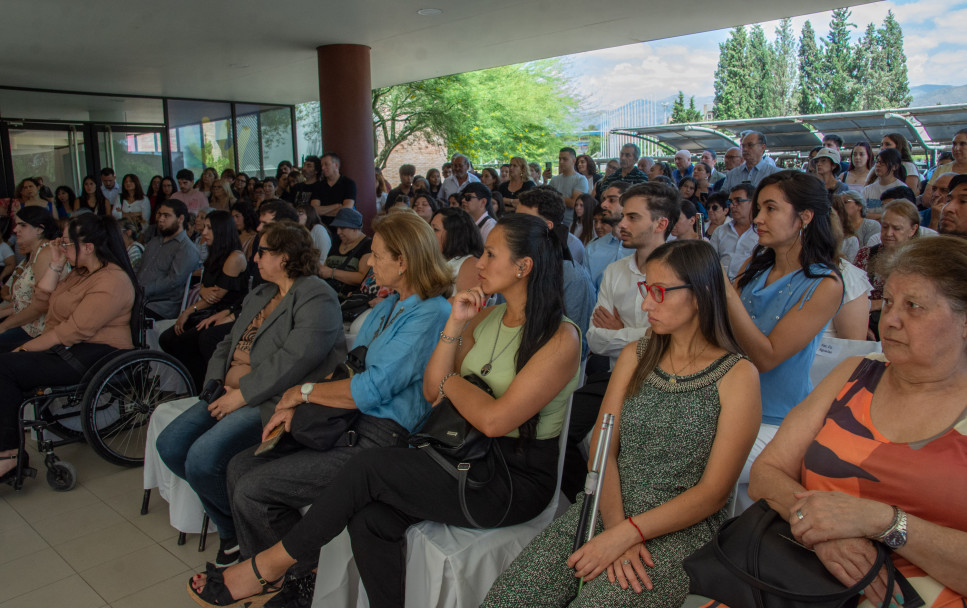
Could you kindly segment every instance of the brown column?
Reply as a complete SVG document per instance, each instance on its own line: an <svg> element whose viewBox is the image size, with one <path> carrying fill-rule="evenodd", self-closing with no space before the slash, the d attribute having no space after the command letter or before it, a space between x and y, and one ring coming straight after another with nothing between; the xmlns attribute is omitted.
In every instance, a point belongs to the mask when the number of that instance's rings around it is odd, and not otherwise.
<svg viewBox="0 0 967 608"><path fill-rule="evenodd" d="M372 115L370 59L371 50L368 46L348 44L337 44L317 47L318 73L323 151L336 153L342 159L341 172L356 183L357 193L355 206L364 216L366 230L376 214L375 178Z"/></svg>

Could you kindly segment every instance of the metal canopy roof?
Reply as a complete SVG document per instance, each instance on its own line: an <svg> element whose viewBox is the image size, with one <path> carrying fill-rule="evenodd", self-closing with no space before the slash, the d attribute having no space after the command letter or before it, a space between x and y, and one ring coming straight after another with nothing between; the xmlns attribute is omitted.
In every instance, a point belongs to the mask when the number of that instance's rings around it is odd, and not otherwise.
<svg viewBox="0 0 967 608"><path fill-rule="evenodd" d="M863 141L873 142L874 148L886 134L897 132L905 136L913 148L929 152L949 143L956 131L967 126L967 104L884 110L737 120L711 121L693 123L613 129L611 133L618 135L630 135L653 141L671 150L690 150L713 149L719 151L737 145L742 132L753 129L766 135L768 149L772 152L802 152L822 144L823 134L838 134L848 146Z"/></svg>

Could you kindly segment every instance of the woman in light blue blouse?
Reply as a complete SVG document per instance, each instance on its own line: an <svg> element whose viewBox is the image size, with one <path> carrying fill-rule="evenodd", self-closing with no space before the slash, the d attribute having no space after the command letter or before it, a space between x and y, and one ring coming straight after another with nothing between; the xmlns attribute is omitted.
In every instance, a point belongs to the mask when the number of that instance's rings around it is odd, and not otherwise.
<svg viewBox="0 0 967 608"><path fill-rule="evenodd" d="M749 469L758 454L772 438L786 414L812 391L809 373L823 330L840 307L843 297L843 286L835 259L836 247L830 220L831 206L823 183L802 171L780 171L763 179L754 196L754 221L760 241L736 281L735 289L728 289L728 313L739 343L760 372L763 418L757 439L739 481L737 503L740 509L752 504L747 493Z"/></svg>
<svg viewBox="0 0 967 608"><path fill-rule="evenodd" d="M422 392L424 370L451 310L446 298L451 288L451 277L430 226L415 213L395 213L384 217L376 226L370 262L377 284L395 291L373 309L363 325L353 346L366 346L364 371L344 380L295 386L285 393L264 428L263 439L280 424L289 430L295 407L306 402L359 411L359 415L352 428L329 450L319 451L302 446L287 434L273 450L256 456L254 447L233 458L228 471L229 494L241 555L250 556L275 544L301 517L299 509L306 506L326 487L349 459L365 448L401 446L431 407ZM315 563L303 563L289 575L296 578L310 574Z"/></svg>

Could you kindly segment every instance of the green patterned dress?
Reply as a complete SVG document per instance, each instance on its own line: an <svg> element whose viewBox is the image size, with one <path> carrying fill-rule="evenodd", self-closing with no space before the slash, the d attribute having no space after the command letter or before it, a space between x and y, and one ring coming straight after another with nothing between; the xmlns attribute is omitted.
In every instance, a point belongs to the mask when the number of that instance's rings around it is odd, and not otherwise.
<svg viewBox="0 0 967 608"><path fill-rule="evenodd" d="M704 473L716 432L720 407L717 383L741 357L728 353L695 374L676 378L656 368L636 395L626 400L620 416L618 465L625 516L638 514L663 504L697 484ZM647 569L655 588L640 594L609 581L606 571L585 586L577 598L578 580L566 563L571 551L584 493L575 504L531 542L494 584L483 604L484 608L524 607L623 608L635 606L680 608L688 592L688 578L681 565L685 558L709 540L726 517L728 506L702 521L685 529L649 540L646 544L657 566ZM639 358L647 338L643 338L638 345ZM599 516L596 532L603 529Z"/></svg>

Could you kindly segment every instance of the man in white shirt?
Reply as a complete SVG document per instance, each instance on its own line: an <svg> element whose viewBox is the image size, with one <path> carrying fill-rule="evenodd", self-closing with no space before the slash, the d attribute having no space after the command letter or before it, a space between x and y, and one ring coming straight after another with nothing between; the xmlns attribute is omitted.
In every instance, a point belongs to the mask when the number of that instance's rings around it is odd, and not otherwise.
<svg viewBox="0 0 967 608"><path fill-rule="evenodd" d="M730 218L722 225L713 232L710 243L719 255L720 261L730 280L734 280L758 243L758 236L752 225L753 201L754 187L750 184L744 183L733 187L729 195Z"/></svg>
<svg viewBox="0 0 967 608"><path fill-rule="evenodd" d="M117 183L115 172L112 167L106 167L101 170L100 175L102 184L101 189L102 193L109 203L112 208L118 203L121 191L121 184Z"/></svg>
<svg viewBox="0 0 967 608"><path fill-rule="evenodd" d="M778 170L774 163L770 163L767 159L763 158L766 146L766 139L763 134L755 131L748 131L742 139L742 157L745 162L731 170L727 174L721 190L730 193L735 186L743 182L751 182L754 188L762 179Z"/></svg>
<svg viewBox="0 0 967 608"><path fill-rule="evenodd" d="M605 270L601 283L596 305L588 332L588 341L592 352L610 357L612 367L624 346L642 337L648 327L647 314L641 310L642 299L637 288L637 283L645 280L645 261L652 251L665 242L680 214L680 197L677 190L664 184L647 182L630 187L621 197L623 216L617 227L623 248L634 249L634 254L610 264Z"/></svg>
<svg viewBox="0 0 967 608"><path fill-rule="evenodd" d="M573 148L565 147L559 151L559 174L550 180L549 185L560 193L564 199L566 207L563 224L569 226L573 218L573 211L577 198L582 194L588 192L589 186L586 178L575 170L576 152Z"/></svg>
<svg viewBox="0 0 967 608"><path fill-rule="evenodd" d="M477 177L469 173L470 163L468 158L462 154L454 154L451 160L451 175L445 179L441 187L439 197L442 201L446 202L452 194L460 192L470 183L476 183L480 181Z"/></svg>

